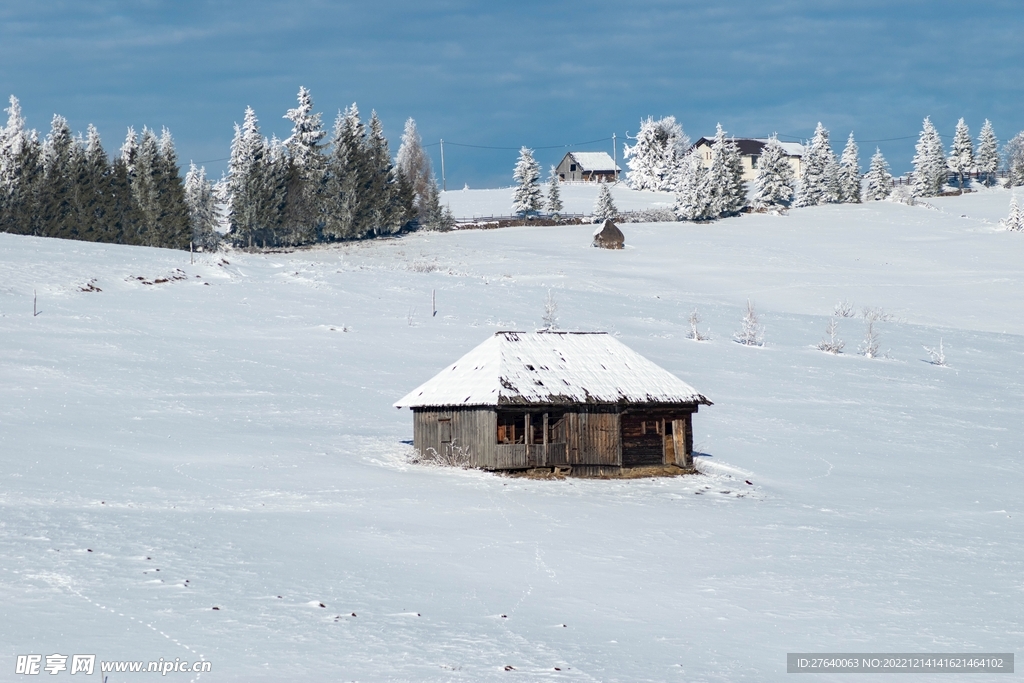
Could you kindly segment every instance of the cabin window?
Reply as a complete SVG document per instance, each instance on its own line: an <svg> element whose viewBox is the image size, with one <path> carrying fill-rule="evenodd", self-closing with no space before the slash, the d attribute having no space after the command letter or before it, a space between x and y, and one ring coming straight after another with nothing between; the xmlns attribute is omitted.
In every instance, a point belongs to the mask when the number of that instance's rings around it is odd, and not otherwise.
<svg viewBox="0 0 1024 683"><path fill-rule="evenodd" d="M751 158L751 167L755 169L757 168L759 159L759 155L753 155L749 158Z"/></svg>
<svg viewBox="0 0 1024 683"><path fill-rule="evenodd" d="M451 418L442 418L438 420L439 426L439 441L442 443L452 443Z"/></svg>
<svg viewBox="0 0 1024 683"><path fill-rule="evenodd" d="M575 164L571 164L570 167L570 172L574 172L577 171L577 165Z"/></svg>
<svg viewBox="0 0 1024 683"><path fill-rule="evenodd" d="M522 413L517 414L513 413L498 413L497 418L497 443L502 444L508 444L525 443L524 416Z"/></svg>

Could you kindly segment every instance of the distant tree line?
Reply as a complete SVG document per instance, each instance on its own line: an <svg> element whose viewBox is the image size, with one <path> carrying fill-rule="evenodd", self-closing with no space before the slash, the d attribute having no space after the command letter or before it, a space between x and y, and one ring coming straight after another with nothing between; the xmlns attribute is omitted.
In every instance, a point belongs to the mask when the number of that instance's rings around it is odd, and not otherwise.
<svg viewBox="0 0 1024 683"><path fill-rule="evenodd" d="M672 213L677 220L705 221L733 215L749 207L754 210L779 210L784 208L885 199L894 194L893 178L882 152L876 148L867 173L861 173L858 146L851 132L841 155L837 157L831 147L829 131L819 122L810 142L804 146L797 177L784 146L774 135L766 141L758 159L752 194L748 197L739 148L719 125L704 159L701 150L693 145L673 116L656 120L649 118L642 120L633 145L626 144L624 154L627 166L626 183L631 189L670 192L677 196ZM968 177L973 175L987 186L994 184L1000 167L1006 172L1005 187L1024 186L1024 131L1005 144L1000 155L997 140L990 121L985 120L976 147L963 118L958 122L948 156L933 123L926 117L917 144L911 181L902 200L940 195L953 178L962 190ZM513 211L525 216L545 209L554 216L563 211L555 173L552 167L546 199L540 191L540 169L530 150L523 147L514 172ZM608 188L602 188L593 212L596 221L616 215Z"/></svg>
<svg viewBox="0 0 1024 683"><path fill-rule="evenodd" d="M118 157L108 158L95 127L90 125L84 138L73 136L66 120L58 115L54 116L49 134L41 142L37 132L26 128L18 99L11 96L7 123L0 131L0 231L19 234L137 245L187 249L192 235L184 188L171 135L165 128L159 138L154 131L144 128L140 137L131 128Z"/></svg>
<svg viewBox="0 0 1024 683"><path fill-rule="evenodd" d="M139 136L131 128L118 155L110 158L104 150L98 132L91 124L85 137L73 135L64 117L54 116L50 133L40 142L38 132L26 128L18 99L11 97L7 124L0 129L0 232L181 249L216 249L226 222L226 240L243 248L275 248L388 235L419 228L447 231L455 225L449 209L440 207L438 187L413 120L408 119L397 158L393 164L380 120L374 112L365 126L355 104L339 114L329 140L307 89L299 89L298 106L284 115L293 123L292 135L284 141L262 137L255 113L248 107L232 142L228 173L216 186L193 163L183 179L169 130L158 135L146 127Z"/></svg>

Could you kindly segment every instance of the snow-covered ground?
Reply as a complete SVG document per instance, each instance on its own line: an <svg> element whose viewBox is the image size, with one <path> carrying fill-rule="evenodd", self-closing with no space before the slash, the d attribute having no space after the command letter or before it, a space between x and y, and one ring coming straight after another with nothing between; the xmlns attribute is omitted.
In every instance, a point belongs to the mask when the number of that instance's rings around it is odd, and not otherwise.
<svg viewBox="0 0 1024 683"><path fill-rule="evenodd" d="M494 216L508 216L513 214L512 201L513 187L494 189L466 189L441 192L440 203L448 206L457 219L467 219ZM675 199L674 194L665 192L643 191L632 190L623 183L612 184L610 190L617 209L622 212L649 209L672 209ZM593 212L600 188L597 183L564 183L559 187L565 214L589 214ZM547 186L544 190L546 196Z"/></svg>
<svg viewBox="0 0 1024 683"><path fill-rule="evenodd" d="M0 235L0 678L11 679L17 654L94 653L102 660L208 659L214 668L201 681L435 681L532 680L599 681L756 681L784 679L787 651L1024 652L1024 235L998 230L1010 193L993 190L914 207L886 203L795 210L788 216L748 215L711 224L627 224L625 251L593 250L590 226L460 231L278 254L201 256L195 266L180 252ZM551 289L563 329L608 330L715 401L695 416L695 441L703 476L639 481L532 481L406 464L412 417L390 404L499 329L536 329ZM883 360L857 355L863 319L839 320L847 352L835 357L814 349L837 300L888 310L898 319L880 326ZM730 341L750 297L766 324L766 348L747 348ZM703 344L686 339L688 314L697 307L713 339ZM924 362L941 338L950 367Z"/></svg>

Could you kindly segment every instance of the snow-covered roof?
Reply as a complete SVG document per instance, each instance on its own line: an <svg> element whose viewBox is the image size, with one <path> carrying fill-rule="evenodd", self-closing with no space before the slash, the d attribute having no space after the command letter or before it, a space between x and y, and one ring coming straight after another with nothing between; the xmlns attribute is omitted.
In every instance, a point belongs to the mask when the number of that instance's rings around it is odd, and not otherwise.
<svg viewBox="0 0 1024 683"><path fill-rule="evenodd" d="M788 156L803 156L805 150L803 145L799 143L779 141L779 143ZM767 144L769 138L758 138L754 140Z"/></svg>
<svg viewBox="0 0 1024 683"><path fill-rule="evenodd" d="M509 332L498 332L451 365L395 403L395 407L460 406L489 406L527 404L556 404L575 403L598 404L634 403L712 404L691 386L637 353L606 333L552 332Z"/></svg>
<svg viewBox="0 0 1024 683"><path fill-rule="evenodd" d="M729 138L739 147L741 154L750 155L759 155L762 151L764 146L769 140L769 138ZM800 157L804 155L804 147L801 143L779 141L786 155ZM701 137L690 147L707 146L711 146L714 142L714 138Z"/></svg>
<svg viewBox="0 0 1024 683"><path fill-rule="evenodd" d="M615 163L611 156L604 152L570 152L569 154L580 167L582 171L595 172L607 171L608 172L621 170Z"/></svg>

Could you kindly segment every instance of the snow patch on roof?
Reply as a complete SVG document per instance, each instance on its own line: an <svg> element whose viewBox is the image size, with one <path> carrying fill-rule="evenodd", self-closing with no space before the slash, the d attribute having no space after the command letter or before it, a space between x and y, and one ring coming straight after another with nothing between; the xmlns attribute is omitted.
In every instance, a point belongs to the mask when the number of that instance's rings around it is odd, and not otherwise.
<svg viewBox="0 0 1024 683"><path fill-rule="evenodd" d="M431 379L395 403L395 407L460 406L495 406L499 405L584 403L591 404L627 403L702 403L710 406L710 401L691 386L637 353L606 333L541 332L498 332Z"/></svg>

